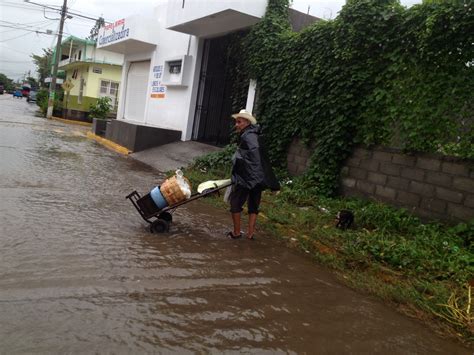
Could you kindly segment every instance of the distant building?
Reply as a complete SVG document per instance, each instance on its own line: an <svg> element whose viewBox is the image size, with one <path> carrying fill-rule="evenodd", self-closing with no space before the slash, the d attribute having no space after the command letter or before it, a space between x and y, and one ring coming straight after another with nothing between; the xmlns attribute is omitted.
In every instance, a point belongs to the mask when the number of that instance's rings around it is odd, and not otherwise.
<svg viewBox="0 0 474 355"><path fill-rule="evenodd" d="M61 47L61 59L58 65L58 69L66 72L66 80L74 85L68 95L64 94L63 108L68 110L67 117L82 120L92 120L88 116L89 108L91 104L96 102L99 97L105 96L110 97L115 111L118 104L118 95L122 73L123 55L106 50L96 48L96 42L71 36L62 42Z"/></svg>

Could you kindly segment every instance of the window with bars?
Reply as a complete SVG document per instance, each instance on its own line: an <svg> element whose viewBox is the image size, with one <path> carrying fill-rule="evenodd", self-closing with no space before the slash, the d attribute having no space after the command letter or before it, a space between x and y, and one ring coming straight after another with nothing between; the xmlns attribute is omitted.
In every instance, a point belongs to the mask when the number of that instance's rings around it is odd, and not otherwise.
<svg viewBox="0 0 474 355"><path fill-rule="evenodd" d="M118 92L119 86L119 82L116 82L108 80L101 80L100 83L99 93L99 97L110 97L112 106L116 109L117 103Z"/></svg>
<svg viewBox="0 0 474 355"><path fill-rule="evenodd" d="M119 93L118 92L119 83L115 82L111 82L110 90L110 94L115 96Z"/></svg>
<svg viewBox="0 0 474 355"><path fill-rule="evenodd" d="M116 96L118 93L119 84L120 83L111 81L105 80L101 80L100 85L100 94L105 95L112 96Z"/></svg>
<svg viewBox="0 0 474 355"><path fill-rule="evenodd" d="M109 94L110 90L110 86L111 82L109 81L107 81L101 80L100 89L100 93L103 94Z"/></svg>

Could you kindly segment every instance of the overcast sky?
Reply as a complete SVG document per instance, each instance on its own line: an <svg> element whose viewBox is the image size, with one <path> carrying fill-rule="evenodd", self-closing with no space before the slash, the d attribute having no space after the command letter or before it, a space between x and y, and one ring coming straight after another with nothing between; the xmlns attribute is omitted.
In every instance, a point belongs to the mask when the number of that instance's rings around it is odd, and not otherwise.
<svg viewBox="0 0 474 355"><path fill-rule="evenodd" d="M30 71L32 76L36 77L35 68L30 57L31 53L42 54L42 48L52 47L56 42L56 37L52 35L38 34L31 30L45 32L49 30L56 34L59 24L58 13L51 10L44 12L42 7L20 0L0 0L0 72L15 80L23 77ZM111 21L139 13L146 13L159 3L168 0L68 0L68 7L71 11L95 18L102 15L106 20ZM309 13L314 16L326 19L336 18L338 12L344 4L346 0L294 0L292 7L306 13L309 6ZM71 34L77 37L87 37L94 22L77 16L66 21L64 29L66 37ZM34 2L54 7L61 7L63 0L30 0ZM421 0L401 0L402 4L408 6L421 2Z"/></svg>

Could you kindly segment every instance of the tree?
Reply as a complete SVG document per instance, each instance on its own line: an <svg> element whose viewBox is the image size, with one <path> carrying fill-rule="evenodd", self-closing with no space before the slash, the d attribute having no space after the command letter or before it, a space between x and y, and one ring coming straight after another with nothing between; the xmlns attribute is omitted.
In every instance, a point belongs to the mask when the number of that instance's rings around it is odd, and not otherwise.
<svg viewBox="0 0 474 355"><path fill-rule="evenodd" d="M26 81L28 82L33 90L37 90L39 86L39 84L37 80L33 77L27 77Z"/></svg>
<svg viewBox="0 0 474 355"><path fill-rule="evenodd" d="M13 83L14 81L6 76L5 74L1 73L0 74L0 85L3 85L5 90L9 91L14 89L14 85Z"/></svg>
<svg viewBox="0 0 474 355"><path fill-rule="evenodd" d="M97 41L99 29L103 26L105 25L105 21L103 17L99 17L96 21L93 27L91 28L90 33L90 34L86 39L94 41Z"/></svg>
<svg viewBox="0 0 474 355"><path fill-rule="evenodd" d="M42 49L44 54L42 56L33 54L31 56L37 68L36 70L39 76L39 83L41 87L45 87L44 82L45 78L49 77L51 72L51 67L53 52L54 51L50 48L44 49L45 48Z"/></svg>

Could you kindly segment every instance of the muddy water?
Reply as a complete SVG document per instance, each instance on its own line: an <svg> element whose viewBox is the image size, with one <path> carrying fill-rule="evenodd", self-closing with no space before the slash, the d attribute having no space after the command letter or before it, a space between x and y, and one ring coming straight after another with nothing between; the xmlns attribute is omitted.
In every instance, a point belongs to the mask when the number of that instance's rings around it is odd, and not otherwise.
<svg viewBox="0 0 474 355"><path fill-rule="evenodd" d="M84 137L86 129L34 117L35 107L7 95L0 99L0 353L184 353L205 352L286 353L388 353L392 354L421 353L471 353L459 345L439 338L419 324L392 311L376 300L356 293L339 284L329 272L262 235L255 241L234 241L223 238L230 225L227 213L210 207L198 200L176 211L171 232L166 235L151 235L143 222L124 196L134 189L145 193L163 178L156 171L105 149Z"/></svg>

